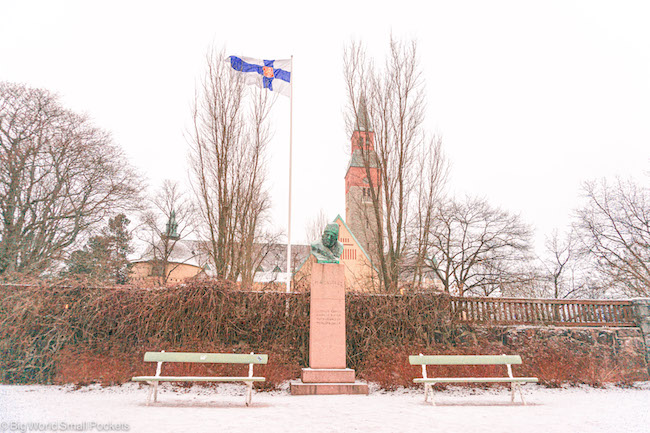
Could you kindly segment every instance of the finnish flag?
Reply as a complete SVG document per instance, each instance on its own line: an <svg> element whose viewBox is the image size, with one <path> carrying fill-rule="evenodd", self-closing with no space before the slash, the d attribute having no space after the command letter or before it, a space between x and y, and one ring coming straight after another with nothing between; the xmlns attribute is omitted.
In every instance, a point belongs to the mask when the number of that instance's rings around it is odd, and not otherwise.
<svg viewBox="0 0 650 433"><path fill-rule="evenodd" d="M236 71L243 73L247 83L252 84L289 97L291 96L291 59L279 60L263 60L240 56L229 56L228 59L232 68Z"/></svg>

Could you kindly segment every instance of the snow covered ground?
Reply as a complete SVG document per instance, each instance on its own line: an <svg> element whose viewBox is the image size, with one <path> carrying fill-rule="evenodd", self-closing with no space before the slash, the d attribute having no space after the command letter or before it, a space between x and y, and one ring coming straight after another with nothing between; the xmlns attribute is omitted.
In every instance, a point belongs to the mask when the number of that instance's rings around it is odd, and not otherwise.
<svg viewBox="0 0 650 433"><path fill-rule="evenodd" d="M582 387L550 389L530 384L523 388L528 405L511 405L509 392L506 388L485 390L457 388L436 393L437 407L424 403L422 390L407 390L391 392L372 391L369 396L290 396L287 390L274 392L255 392L251 408L244 405L244 386L235 384L220 384L217 389L197 387L185 388L163 384L157 404L146 405L147 388L131 383L116 387L90 386L75 390L71 387L45 386L18 386L0 385L0 431L127 431L139 433L154 432L309 432L487 432L491 433L514 432L540 433L559 432L650 432L650 382L645 382L626 389L613 387L605 389Z"/></svg>

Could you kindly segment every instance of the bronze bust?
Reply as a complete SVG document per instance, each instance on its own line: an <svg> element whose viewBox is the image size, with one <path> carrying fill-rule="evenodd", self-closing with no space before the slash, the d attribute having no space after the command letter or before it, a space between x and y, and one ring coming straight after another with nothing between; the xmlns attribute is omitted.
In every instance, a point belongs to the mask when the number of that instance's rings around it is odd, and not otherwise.
<svg viewBox="0 0 650 433"><path fill-rule="evenodd" d="M338 264L339 260L344 248L342 243L338 241L339 227L335 222L327 225L323 233L321 240L311 244L311 252L316 258L318 263L333 263Z"/></svg>

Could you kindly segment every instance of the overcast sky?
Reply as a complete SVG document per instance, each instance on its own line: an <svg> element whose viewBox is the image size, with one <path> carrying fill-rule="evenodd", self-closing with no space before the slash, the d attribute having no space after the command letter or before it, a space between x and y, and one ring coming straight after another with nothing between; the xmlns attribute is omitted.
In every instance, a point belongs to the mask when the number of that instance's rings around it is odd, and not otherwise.
<svg viewBox="0 0 650 433"><path fill-rule="evenodd" d="M294 58L294 91L293 240L305 241L305 223L323 209L332 220L338 213L345 217L344 177L347 166L349 139L344 122L345 93L342 60L344 47L354 40L363 41L380 62L386 51L391 32L397 40L417 39L427 92L427 129L442 136L444 148L451 162L450 193L484 196L493 204L518 214L537 229L538 242L554 228L564 229L570 221L571 211L580 205L581 182L606 176L635 177L646 185L650 182L650 1L640 1L344 1L314 2L227 1L0 1L0 80L19 82L57 92L66 107L89 114L96 125L110 132L154 188L167 178L188 183L186 131L196 84L205 70L205 55L210 47L226 48L227 53L269 59ZM287 229L289 99L280 97L275 105L269 170L275 227Z"/></svg>

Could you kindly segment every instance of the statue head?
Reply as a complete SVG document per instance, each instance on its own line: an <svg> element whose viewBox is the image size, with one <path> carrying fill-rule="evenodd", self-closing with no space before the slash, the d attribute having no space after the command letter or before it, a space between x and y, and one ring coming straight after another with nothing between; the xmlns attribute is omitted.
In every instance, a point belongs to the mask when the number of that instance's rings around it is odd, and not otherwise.
<svg viewBox="0 0 650 433"><path fill-rule="evenodd" d="M320 242L311 243L311 252L316 258L318 263L339 263L339 260L344 248L343 244L338 242L339 226L335 223L329 223L325 228Z"/></svg>
<svg viewBox="0 0 650 433"><path fill-rule="evenodd" d="M338 239L339 231L339 227L337 223L332 223L327 225L323 233L322 238L322 242L324 246L328 248L332 248L336 243Z"/></svg>

